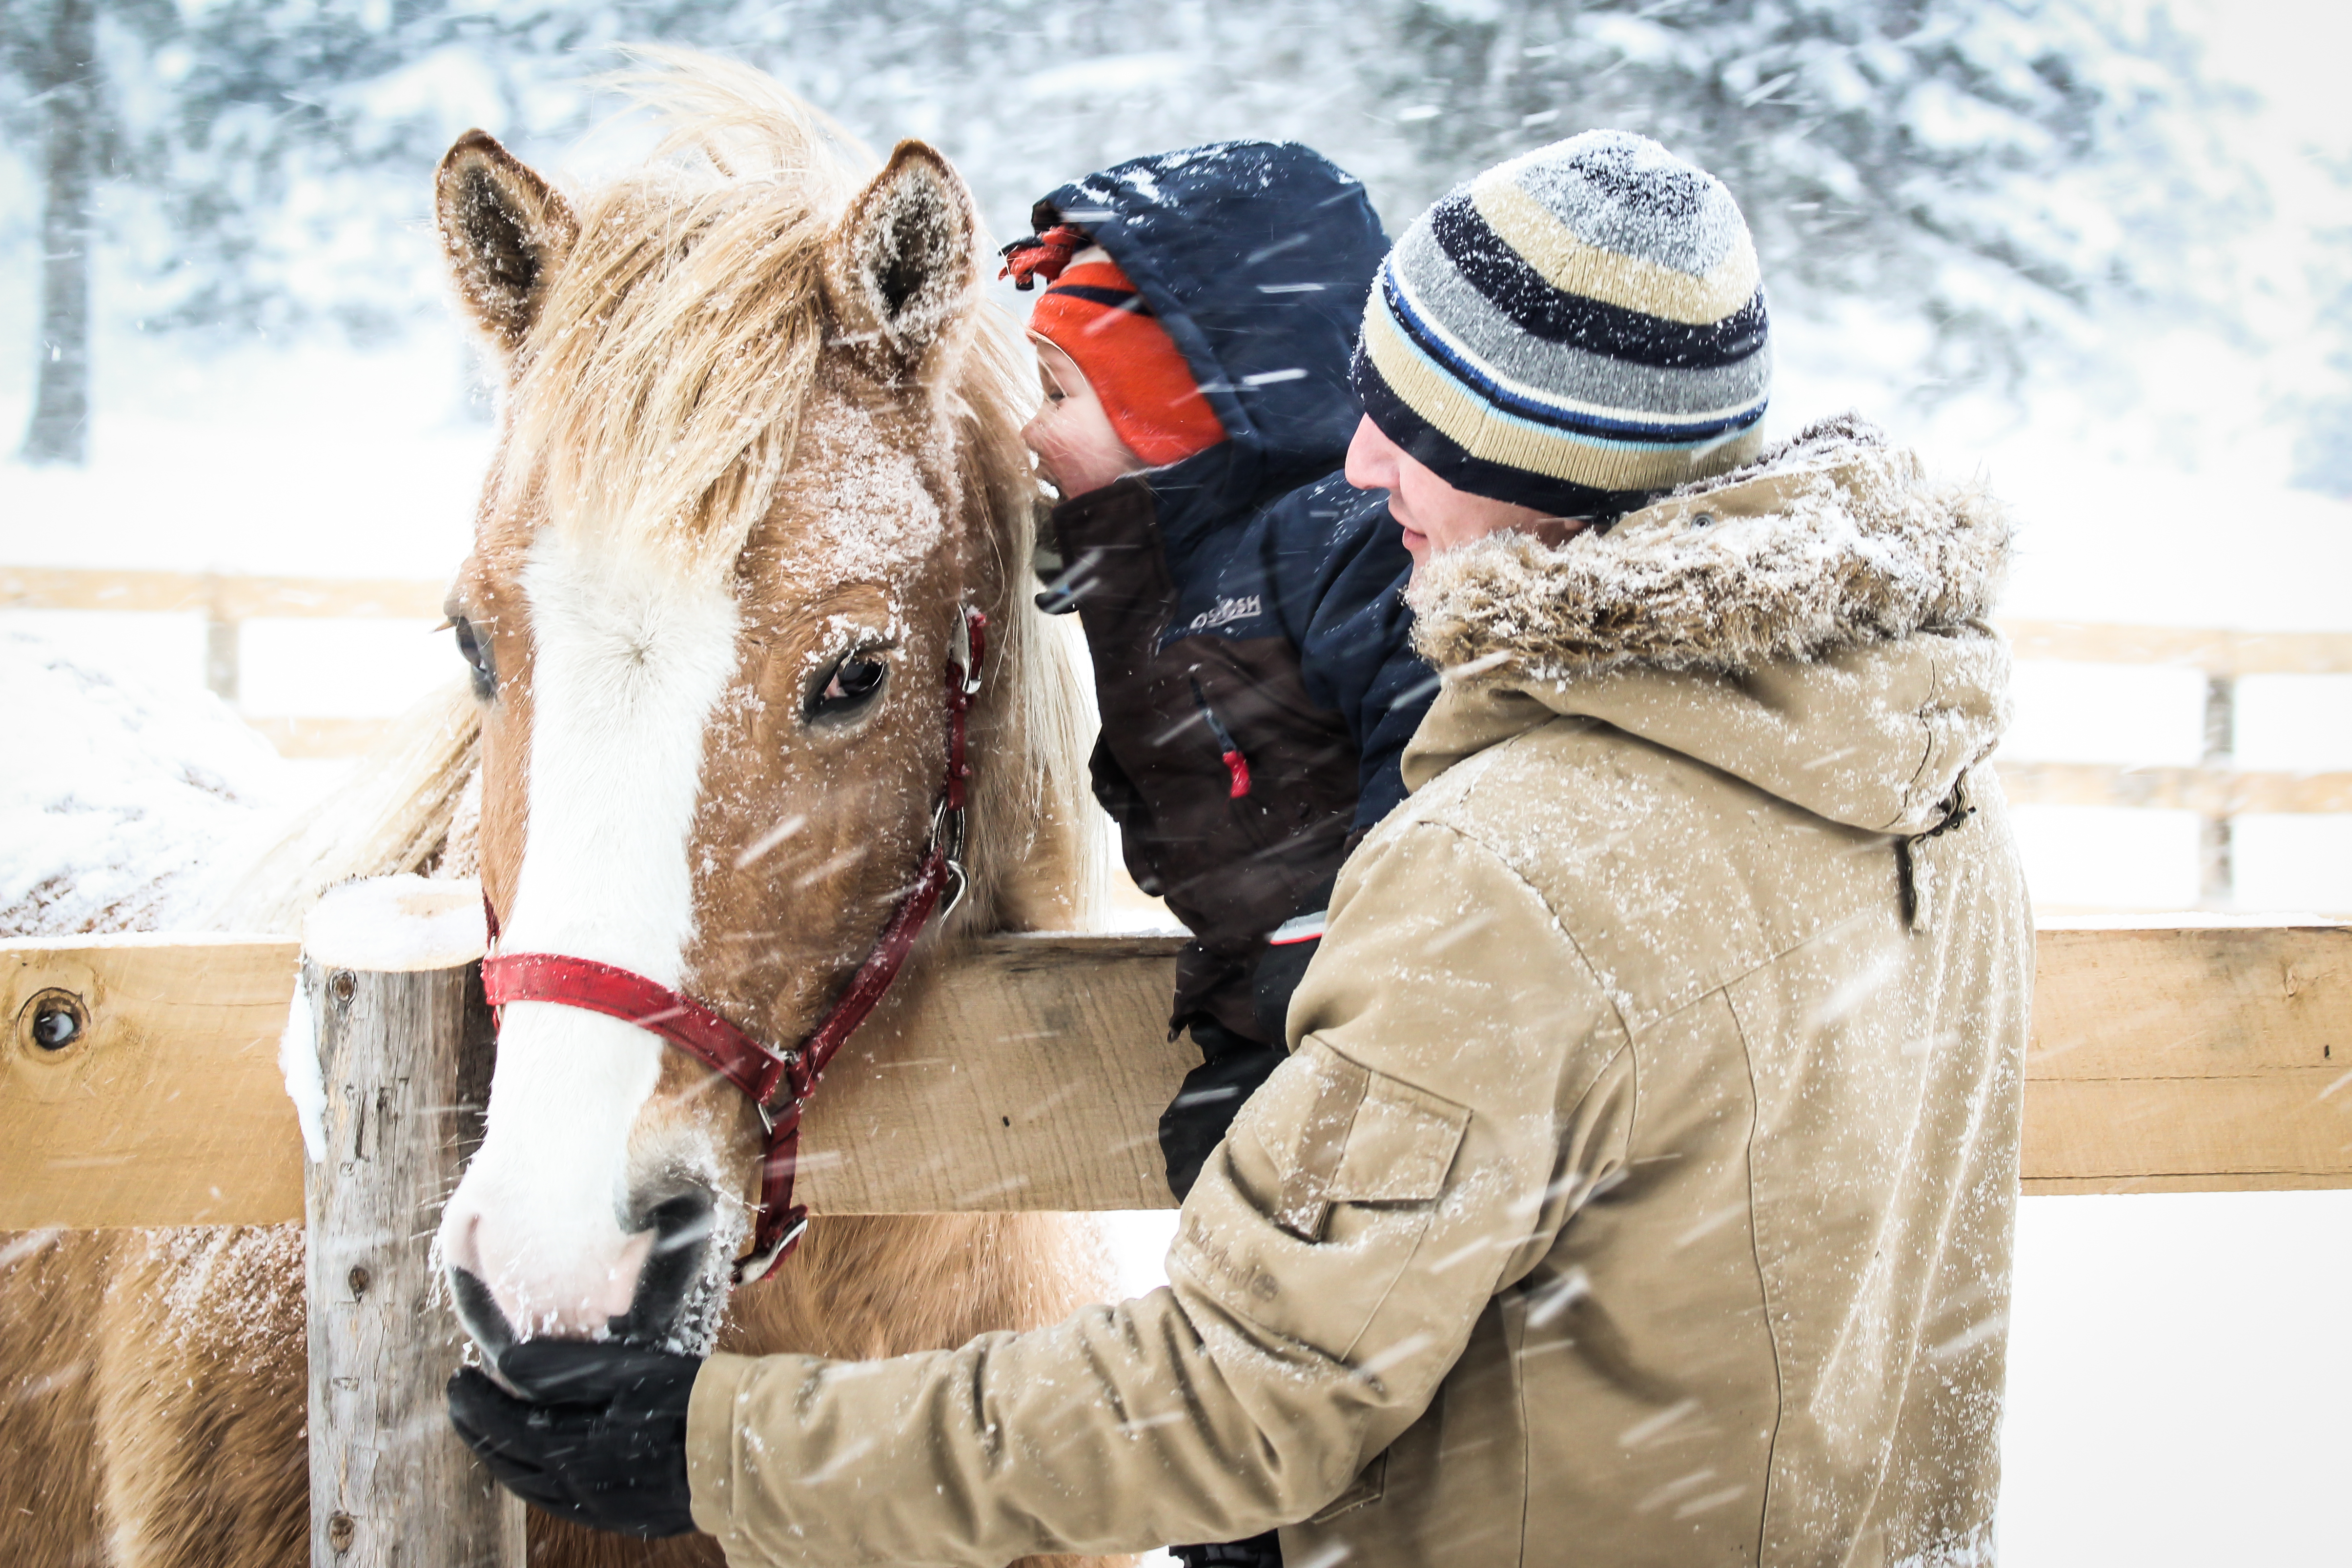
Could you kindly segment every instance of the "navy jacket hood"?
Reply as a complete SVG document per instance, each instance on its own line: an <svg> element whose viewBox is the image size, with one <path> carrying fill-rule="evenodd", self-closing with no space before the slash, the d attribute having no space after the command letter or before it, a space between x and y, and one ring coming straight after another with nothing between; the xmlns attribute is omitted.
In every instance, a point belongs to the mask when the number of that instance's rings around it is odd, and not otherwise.
<svg viewBox="0 0 2352 1568"><path fill-rule="evenodd" d="M1360 183L1310 149L1296 143L1232 141L1166 152L1121 163L1052 192L1032 214L1039 232L1063 223L1087 230L1125 272L1187 360L1230 438L1218 489L1229 497L1300 483L1339 466L1361 411L1349 382L1349 361L1371 284L1389 243Z"/></svg>

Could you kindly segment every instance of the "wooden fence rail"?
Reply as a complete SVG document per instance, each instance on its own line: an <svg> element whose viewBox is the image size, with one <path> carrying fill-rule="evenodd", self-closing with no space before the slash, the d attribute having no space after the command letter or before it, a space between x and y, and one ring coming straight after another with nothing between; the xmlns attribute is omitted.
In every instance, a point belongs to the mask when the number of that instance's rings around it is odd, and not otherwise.
<svg viewBox="0 0 2352 1568"><path fill-rule="evenodd" d="M1166 1207L1155 1120L1192 1060L1192 1047L1164 1038L1176 938L1125 936L992 937L945 966L927 992L877 1017L829 1076L804 1135L803 1192L820 1214ZM2024 1181L2029 1193L2352 1186L2352 925L2043 929L2028 1077ZM0 1090L0 1228L283 1222L303 1215L301 1142L278 1064L298 952L284 940L116 936L0 944L0 1016L13 1025ZM65 1010L81 1020L63 1050L44 1044L42 1019Z"/></svg>
<svg viewBox="0 0 2352 1568"><path fill-rule="evenodd" d="M2352 674L2352 632L2264 632L2006 619L2000 623L2019 659L2192 667L2218 676L2295 674Z"/></svg>

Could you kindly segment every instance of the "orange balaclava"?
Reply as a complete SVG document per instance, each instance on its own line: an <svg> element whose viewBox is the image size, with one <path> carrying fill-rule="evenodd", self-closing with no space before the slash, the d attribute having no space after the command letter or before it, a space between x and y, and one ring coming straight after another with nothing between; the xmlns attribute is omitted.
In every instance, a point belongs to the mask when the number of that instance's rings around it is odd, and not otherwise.
<svg viewBox="0 0 2352 1568"><path fill-rule="evenodd" d="M1165 466L1227 440L1227 434L1181 353L1120 267L1081 230L1063 225L1047 230L1035 240L1008 248L1006 273L1024 290L1041 277L1049 284L1033 313L1028 329L1068 354L1087 377L1119 440L1150 467Z"/></svg>

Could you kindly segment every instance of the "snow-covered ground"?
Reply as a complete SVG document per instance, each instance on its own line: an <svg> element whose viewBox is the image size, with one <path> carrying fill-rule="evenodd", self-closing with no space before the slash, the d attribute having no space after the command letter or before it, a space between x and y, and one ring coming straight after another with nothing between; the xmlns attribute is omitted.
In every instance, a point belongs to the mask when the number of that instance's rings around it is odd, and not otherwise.
<svg viewBox="0 0 2352 1568"><path fill-rule="evenodd" d="M0 784L0 931L169 926L184 910L224 843L244 841L291 793L286 768L268 744L208 692L158 688L134 676L117 678L102 660L69 659L49 642L26 631L0 629L0 685L18 743Z"/></svg>

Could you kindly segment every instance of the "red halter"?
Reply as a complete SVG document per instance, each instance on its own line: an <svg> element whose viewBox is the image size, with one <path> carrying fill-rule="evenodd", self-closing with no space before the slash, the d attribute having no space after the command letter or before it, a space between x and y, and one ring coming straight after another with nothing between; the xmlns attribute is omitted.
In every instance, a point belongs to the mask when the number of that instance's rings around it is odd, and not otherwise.
<svg viewBox="0 0 2352 1568"><path fill-rule="evenodd" d="M934 811L929 840L913 881L869 953L829 1012L796 1049L779 1050L764 1044L701 1002L631 971L583 958L545 953L498 954L484 959L483 977L487 1000L495 1008L520 1001L551 1002L604 1014L654 1033L716 1071L753 1101L767 1126L760 1207L751 1251L733 1265L736 1284L756 1283L794 1249L807 1224L806 1209L792 1202L802 1114L829 1061L878 1003L900 970L920 932L953 884L942 919L962 897L967 877L961 863L967 805L966 719L985 653L986 616L967 606L959 619L957 643L945 669L949 747L944 788ZM498 940L495 911L489 911L491 942Z"/></svg>

